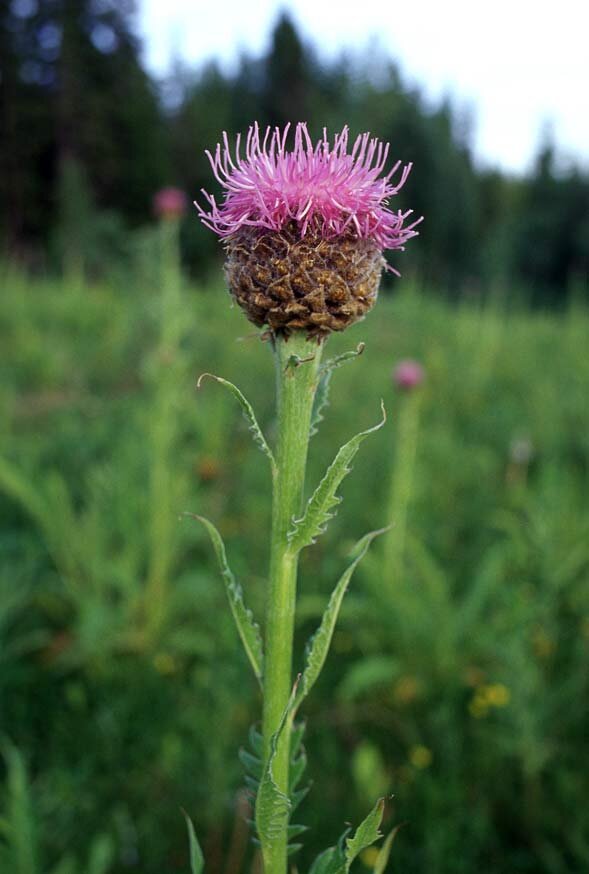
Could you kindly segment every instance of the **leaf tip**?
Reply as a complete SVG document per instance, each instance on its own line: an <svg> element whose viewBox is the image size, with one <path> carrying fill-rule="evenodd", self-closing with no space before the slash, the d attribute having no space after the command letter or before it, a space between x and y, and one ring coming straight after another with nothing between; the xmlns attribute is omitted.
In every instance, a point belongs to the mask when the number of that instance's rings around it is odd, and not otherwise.
<svg viewBox="0 0 589 874"><path fill-rule="evenodd" d="M221 378L209 372L204 372L198 378L196 386L197 390L201 388L203 380L207 378L212 379L216 381L221 381Z"/></svg>

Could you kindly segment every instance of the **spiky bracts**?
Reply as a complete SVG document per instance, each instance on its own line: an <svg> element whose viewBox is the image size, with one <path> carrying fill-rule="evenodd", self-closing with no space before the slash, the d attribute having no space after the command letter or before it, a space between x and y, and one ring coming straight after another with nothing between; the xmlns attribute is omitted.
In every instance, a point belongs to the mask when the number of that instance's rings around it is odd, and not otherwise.
<svg viewBox="0 0 589 874"><path fill-rule="evenodd" d="M371 240L357 238L351 235L336 239L325 239L319 234L308 232L303 238L292 225L279 232L261 233L250 229L241 231L228 239L226 245L227 253L226 274L231 293L253 323L287 335L296 330L305 330L309 336L321 338L334 331L341 331L364 316L376 301L381 273L385 262L378 246Z"/></svg>
<svg viewBox="0 0 589 874"><path fill-rule="evenodd" d="M383 177L389 146L365 133L356 138L348 153L349 128L345 127L331 145L325 133L314 146L304 122L296 125L292 151L286 148L289 129L267 129L262 140L257 123L248 130L244 158L240 153L240 136L233 156L226 134L213 155L208 153L215 176L225 190L224 202L218 206L213 195L203 192L210 209L198 208L202 222L225 240L228 255L227 274L232 293L253 323L286 335L297 329L320 338L333 331L342 330L365 315L375 302L382 268L387 266L382 254L385 249L402 250L407 240L416 235L417 221L404 225L412 211L392 211L387 204L403 185L412 167L398 162Z"/></svg>

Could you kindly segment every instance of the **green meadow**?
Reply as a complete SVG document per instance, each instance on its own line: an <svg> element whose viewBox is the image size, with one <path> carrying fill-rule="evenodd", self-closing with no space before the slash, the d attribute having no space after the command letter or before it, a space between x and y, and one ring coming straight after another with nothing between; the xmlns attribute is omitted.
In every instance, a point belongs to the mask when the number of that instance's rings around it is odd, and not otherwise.
<svg viewBox="0 0 589 874"><path fill-rule="evenodd" d="M160 295L156 265L145 255L143 268L105 284L28 277L5 267L0 279L0 706L0 872L7 874L169 874L190 870L183 809L191 816L204 848L208 874L235 874L259 870L246 823L249 804L237 751L259 715L259 693L241 651L207 535L188 514L208 515L224 536L230 560L256 614L263 618L270 489L268 470L233 397L210 379L195 387L200 373L213 372L239 385L272 439L274 377L271 350L234 307L220 281L202 287L185 284L179 297ZM382 398L388 422L363 444L327 534L303 556L298 621L298 662L355 541L367 531L392 523L390 531L375 543L353 579L324 672L305 706L311 790L298 817L310 827L295 865L304 872L317 852L338 838L343 822L358 821L379 795L388 795L386 830L400 823L388 870L409 874L579 874L589 870L589 502L589 311L575 301L561 312L530 311L508 288L485 301L466 296L452 303L417 280L397 279L365 321L327 342L331 355L366 344L363 354L334 373L329 406L311 446L309 487L313 487L341 443L379 420ZM392 369L403 358L418 359L428 374L423 387L410 395L394 388ZM356 870L372 871L373 850L366 850Z"/></svg>

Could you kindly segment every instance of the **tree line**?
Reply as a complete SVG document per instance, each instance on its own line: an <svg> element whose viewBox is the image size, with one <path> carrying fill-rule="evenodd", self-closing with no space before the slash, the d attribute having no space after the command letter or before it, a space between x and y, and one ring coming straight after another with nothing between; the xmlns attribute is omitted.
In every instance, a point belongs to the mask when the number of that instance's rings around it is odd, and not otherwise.
<svg viewBox="0 0 589 874"><path fill-rule="evenodd" d="M563 301L572 288L587 290L589 267L589 173L586 166L563 165L549 136L541 143L531 171L520 178L477 166L473 158L468 115L449 98L433 105L417 87L408 84L397 64L386 56L344 54L328 63L300 35L286 13L275 22L268 49L261 57L242 55L230 73L213 60L196 69L177 62L164 81L155 81L143 68L132 0L1 0L0 43L0 246L10 256L34 265L79 258L95 270L123 255L130 235L150 221L153 193L164 184L178 185L194 200L202 187L211 188L211 173L203 150L214 147L223 129L231 135L244 130L256 118L262 125L307 120L313 135L349 124L353 133L366 130L391 143L391 155L415 166L399 200L426 217L418 244L400 258L403 273L415 270L427 281L454 292L518 285L538 301ZM192 215L183 225L183 249L186 265L196 275L204 275L218 256L217 243Z"/></svg>

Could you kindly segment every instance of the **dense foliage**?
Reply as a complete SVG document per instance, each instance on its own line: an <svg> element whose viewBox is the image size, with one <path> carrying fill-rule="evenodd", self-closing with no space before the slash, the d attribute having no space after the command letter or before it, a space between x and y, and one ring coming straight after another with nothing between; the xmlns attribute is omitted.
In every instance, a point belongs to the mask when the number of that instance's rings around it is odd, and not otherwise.
<svg viewBox="0 0 589 874"><path fill-rule="evenodd" d="M0 793L0 868L12 874L153 874L189 870L182 807L194 818L211 874L249 870L243 768L236 754L258 712L256 686L240 648L205 532L181 511L205 513L217 521L251 606L262 615L270 484L264 458L253 445L239 409L212 380L195 393L196 375L211 370L239 384L255 405L266 432L272 433L272 364L269 349L254 338L219 286L187 289L172 311L162 313L157 262L143 253L137 273L111 286L32 280L4 271L0 315L2 437L0 441L0 688L3 777ZM382 396L390 419L356 460L337 522L303 562L298 650L315 625L358 532L382 526L395 506L393 565L386 543L376 542L357 572L324 672L305 706L310 777L315 781L301 816L311 827L297 860L300 870L340 833L342 821L359 821L378 795L392 793L386 824L406 822L393 847L394 870L433 874L528 872L532 874L579 874L589 866L587 715L589 635L589 417L588 312L576 303L560 315L533 314L500 300L449 307L406 281L404 296L379 301L377 313L327 344L331 355L367 342L362 359L333 374L332 402L315 437L310 483L322 473L335 443L376 422ZM418 396L395 393L390 376L394 362L409 355L424 361L428 380ZM417 458L410 489L389 486L407 460L401 424L416 397L413 420ZM357 867L372 861L368 850Z"/></svg>
<svg viewBox="0 0 589 874"><path fill-rule="evenodd" d="M469 114L449 99L436 106L406 80L388 56L345 55L326 63L316 49L303 41L287 16L278 20L267 52L261 57L241 57L232 73L224 71L213 61L196 70L179 64L163 82L152 81L140 64L141 47L134 32L133 0L3 0L0 15L0 128L0 232L6 249L31 263L59 260L69 269L101 274L127 253L125 230L147 222L154 190L167 180L181 186L194 198L210 179L204 148L213 148L221 131L242 132L256 118L262 125L308 120L314 138L326 125L331 132L349 122L353 133L368 129L392 145L392 155L417 166L403 193L402 202L425 216L420 246L406 255L405 264L417 265L430 280L454 291L464 285L477 288L514 281L528 285L535 300L563 300L572 286L585 282L589 265L589 175L586 168L564 165L547 138L528 177L518 179L476 165L470 144ZM194 274L204 276L216 255L215 243L194 220L185 229L183 250Z"/></svg>

